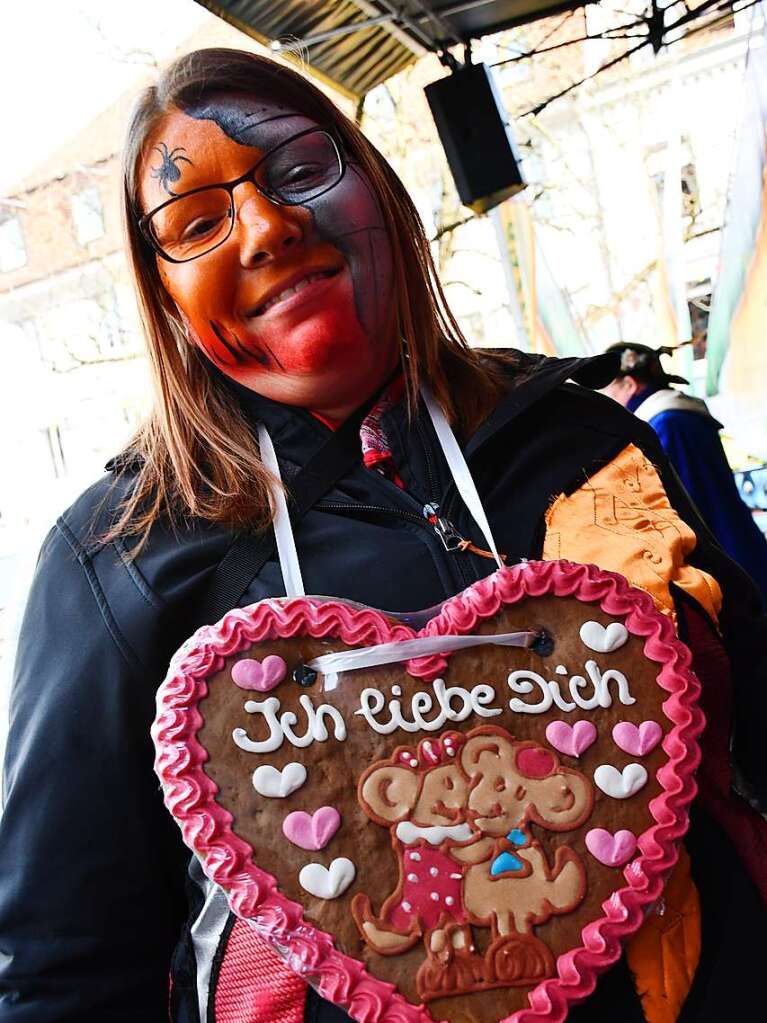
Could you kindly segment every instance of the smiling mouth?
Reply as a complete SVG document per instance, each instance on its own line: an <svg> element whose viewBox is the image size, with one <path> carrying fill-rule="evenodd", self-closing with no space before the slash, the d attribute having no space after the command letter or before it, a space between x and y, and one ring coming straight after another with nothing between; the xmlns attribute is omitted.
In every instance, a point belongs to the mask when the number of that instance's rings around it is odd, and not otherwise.
<svg viewBox="0 0 767 1023"><path fill-rule="evenodd" d="M262 316L272 307L292 297L317 281L331 278L337 276L341 271L341 266L327 270L310 273L293 284L285 288L258 306L253 308L246 313L247 318Z"/></svg>

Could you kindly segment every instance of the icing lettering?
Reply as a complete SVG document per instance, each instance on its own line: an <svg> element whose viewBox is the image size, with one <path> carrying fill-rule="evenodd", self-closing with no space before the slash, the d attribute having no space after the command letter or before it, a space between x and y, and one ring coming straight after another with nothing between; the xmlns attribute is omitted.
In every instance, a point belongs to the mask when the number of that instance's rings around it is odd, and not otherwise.
<svg viewBox="0 0 767 1023"><path fill-rule="evenodd" d="M269 728L269 737L261 741L251 741L244 728L235 728L232 734L236 745L247 752L261 753L272 752L281 746L283 739L283 734L276 713L280 706L280 700L276 697L270 697L263 701L247 701L244 706L247 713L261 713L264 717Z"/></svg>
<svg viewBox="0 0 767 1023"><path fill-rule="evenodd" d="M285 711L278 717L280 702L277 697L270 697L264 701L247 701L244 708L247 713L263 715L269 730L268 738L258 741L251 740L244 728L233 729L233 738L237 746L248 752L261 753L274 751L280 747L285 738L294 746L300 748L306 747L314 741L324 742L328 739L329 733L324 720L328 717L332 723L334 737L340 741L346 740L346 726L339 709L324 703L315 708L308 694L303 694L298 700L306 715L307 723L305 732L298 736L293 729L297 722L297 715L291 711Z"/></svg>
<svg viewBox="0 0 767 1023"><path fill-rule="evenodd" d="M512 692L527 695L533 691L534 683L539 687L541 694L540 702L529 704L515 697L510 700L509 706L512 711L522 713L544 713L550 709L553 701L552 694L546 681L542 676L535 672L527 669L520 669L509 674L507 683Z"/></svg>
<svg viewBox="0 0 767 1023"><path fill-rule="evenodd" d="M461 722L473 715L483 718L492 718L502 713L502 707L493 706L497 699L496 689L485 682L469 688L447 685L443 679L437 678L430 689L420 689L409 695L406 703L400 686L391 687L392 699L374 687L363 688L359 697L359 707L353 714L363 717L370 728L383 736L399 730L410 733L441 731L447 722ZM568 680L547 680L540 674L529 669L515 670L508 675L507 684L514 695L507 704L514 713L542 714L554 707L565 713L611 707L614 699L627 706L636 702L630 692L628 678L620 671L612 668L602 672L593 659L585 663L585 676L574 675ZM279 749L285 740L297 748L306 748L314 742L326 742L331 735L340 742L347 738L346 723L340 709L324 702L315 707L310 696L304 692L299 698L302 716L291 710L281 711L280 699L272 695L263 700L247 700L243 706L247 713L261 716L268 731L266 737L255 739L243 728L234 728L232 737L239 748L251 753L269 753Z"/></svg>
<svg viewBox="0 0 767 1023"><path fill-rule="evenodd" d="M613 699L610 689L610 682L616 683L618 701L624 705L632 705L637 701L631 696L628 680L622 672L616 669L609 669L602 673L594 660L587 660L586 665L588 681L582 676L572 676L569 683L569 694L573 702L563 699L558 680L546 681L539 673L526 669L520 669L509 674L507 683L511 691L526 697L537 689L538 702L530 703L515 696L509 702L510 709L518 713L537 714L546 712L554 705L566 713L576 709L590 710L598 707L607 708L612 706ZM586 700L580 693L591 685L594 694Z"/></svg>
<svg viewBox="0 0 767 1023"><path fill-rule="evenodd" d="M615 669L609 669L602 674L595 661L589 659L586 663L586 670L598 695L598 705L606 709L612 705L608 684L611 680L615 680L618 688L618 700L625 705L631 705L637 701L630 694L627 677L620 671Z"/></svg>
<svg viewBox="0 0 767 1023"><path fill-rule="evenodd" d="M372 687L363 689L360 695L360 707L354 714L363 716L370 727L380 734L389 734L399 728L408 732L427 731L436 731L442 728L446 721L462 722L473 713L483 717L490 717L501 713L501 709L488 707L496 698L495 690L489 684L479 684L470 690L457 686L446 687L443 679L436 679L433 684L433 692L439 711L430 721L424 716L436 709L433 695L424 689L412 695L410 710L413 720L407 719L403 714L400 700L394 699L387 702L380 691ZM386 705L389 716L389 721L377 720Z"/></svg>

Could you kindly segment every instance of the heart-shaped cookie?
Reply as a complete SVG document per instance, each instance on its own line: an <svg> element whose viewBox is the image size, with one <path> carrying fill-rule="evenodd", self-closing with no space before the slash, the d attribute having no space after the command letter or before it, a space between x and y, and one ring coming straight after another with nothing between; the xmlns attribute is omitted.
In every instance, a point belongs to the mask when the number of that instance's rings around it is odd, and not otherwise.
<svg viewBox="0 0 767 1023"><path fill-rule="evenodd" d="M206 872L226 893L235 914L258 921L259 931L328 998L362 1023L447 1021L526 1023L563 1020L570 1004L590 992L596 973L610 966L661 892L686 828L702 720L688 652L648 595L596 567L549 561L500 570L446 603L419 634L383 613L331 599L274 599L230 612L217 627L200 630L176 655L160 691L153 734L165 800ZM328 653L416 639L523 632L548 637L528 649L494 644L433 653L404 662L330 672L303 670L310 661ZM237 662L281 657L288 669L279 684L245 693L231 676ZM612 738L618 724L620 737L640 737L642 722L657 722L663 738L635 763Z"/></svg>

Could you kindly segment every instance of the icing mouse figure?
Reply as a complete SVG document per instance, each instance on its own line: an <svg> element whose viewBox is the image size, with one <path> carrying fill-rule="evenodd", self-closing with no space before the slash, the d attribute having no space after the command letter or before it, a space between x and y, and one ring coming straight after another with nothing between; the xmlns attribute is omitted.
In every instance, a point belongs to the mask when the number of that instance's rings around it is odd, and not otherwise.
<svg viewBox="0 0 767 1023"><path fill-rule="evenodd" d="M461 766L470 781L466 818L479 836L475 842L451 850L451 855L467 866L464 884L464 903L471 923L491 927L493 940L486 953L488 976L494 976L499 984L527 984L553 974L553 957L546 945L531 933L553 915L574 911L586 893L585 869L578 855L566 845L558 846L551 864L540 844L530 836L527 825L533 823L552 831L562 832L578 828L592 812L593 786L581 772L560 766L555 753L533 742L515 742L502 728L484 726L471 730L461 753Z"/></svg>
<svg viewBox="0 0 767 1023"><path fill-rule="evenodd" d="M368 896L359 892L351 904L357 925L366 942L381 955L396 955L409 949L423 938L427 958L421 966L416 981L420 997L424 999L484 985L484 962L475 952L462 895L463 869L448 855L456 845L473 837L465 816L469 785L458 758L466 736L450 731L435 739L421 741L416 751L399 747L388 761L375 763L360 776L357 795L364 811L374 822L391 828L392 842L399 865L399 882L394 892L385 899L378 916L374 916Z"/></svg>

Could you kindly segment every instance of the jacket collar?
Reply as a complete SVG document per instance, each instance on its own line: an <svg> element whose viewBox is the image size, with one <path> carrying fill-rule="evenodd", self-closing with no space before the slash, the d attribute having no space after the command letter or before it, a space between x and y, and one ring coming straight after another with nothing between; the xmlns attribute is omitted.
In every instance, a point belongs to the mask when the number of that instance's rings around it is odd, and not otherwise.
<svg viewBox="0 0 767 1023"><path fill-rule="evenodd" d="M605 387L617 374L619 353L607 352L601 355L584 358L551 358L520 353L520 378L467 442L464 452L468 458L509 423L569 379L589 388ZM301 467L331 436L331 430L307 411L268 399L220 374L223 380L251 424L264 422L281 460ZM382 417L382 426L399 434L407 445L407 437L412 426L403 399ZM124 466L119 456L106 465L107 471ZM421 417L429 420L425 410L421 408ZM221 373L212 366L212 372Z"/></svg>
<svg viewBox="0 0 767 1023"><path fill-rule="evenodd" d="M608 351L600 355L582 358L572 358L526 357L527 371L522 379L496 407L468 441L465 450L466 457L472 455L500 430L558 387L570 380L590 389L605 387L616 376L620 358L617 353Z"/></svg>
<svg viewBox="0 0 767 1023"><path fill-rule="evenodd" d="M465 449L467 457L473 454L511 421L569 379L590 389L606 386L616 375L620 355L614 352L606 352L597 356L581 358L552 358L521 353L522 376L467 442ZM278 403L226 378L227 385L234 393L249 421L264 423L281 458L301 465L325 443L332 431L306 410ZM406 435L410 431L404 398L382 417L382 426L392 425ZM419 415L429 419L422 406Z"/></svg>

